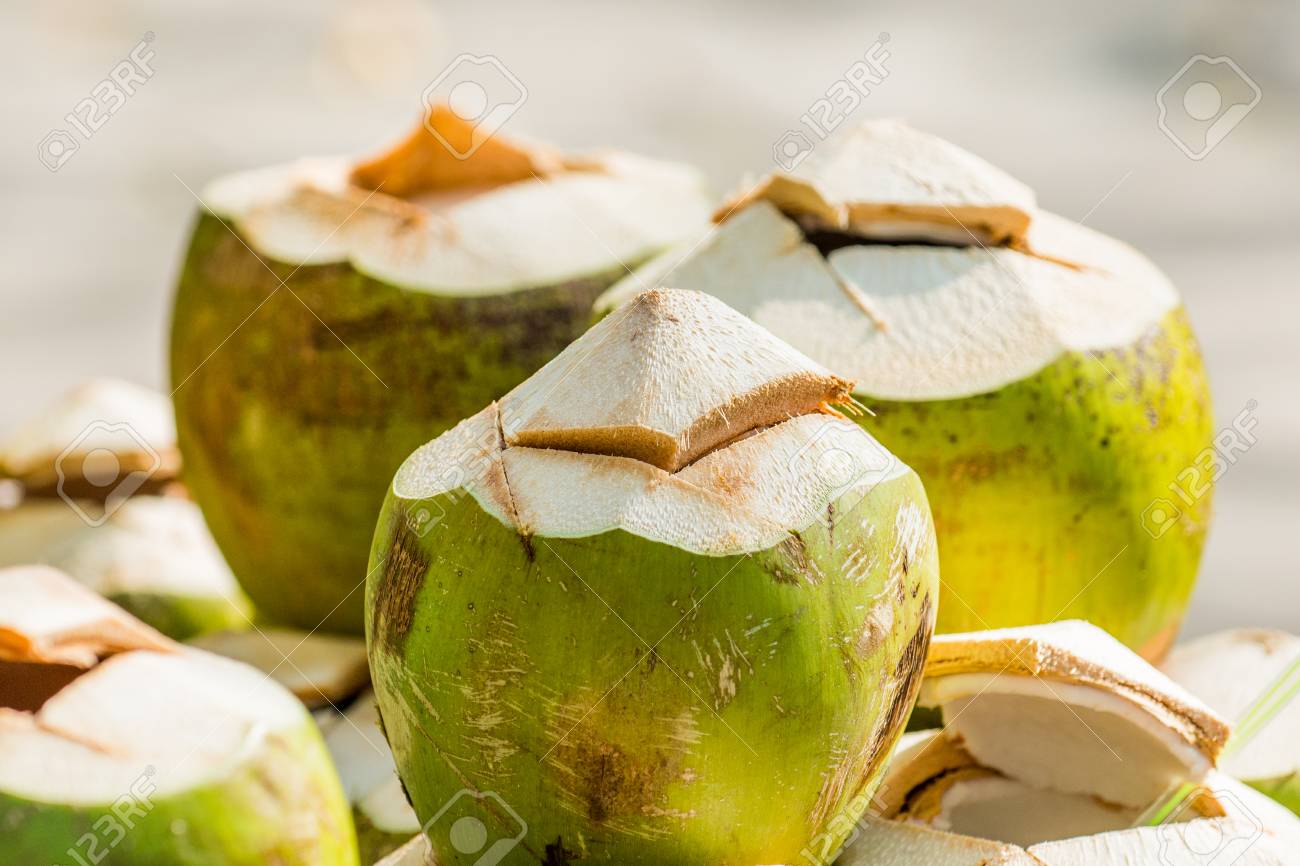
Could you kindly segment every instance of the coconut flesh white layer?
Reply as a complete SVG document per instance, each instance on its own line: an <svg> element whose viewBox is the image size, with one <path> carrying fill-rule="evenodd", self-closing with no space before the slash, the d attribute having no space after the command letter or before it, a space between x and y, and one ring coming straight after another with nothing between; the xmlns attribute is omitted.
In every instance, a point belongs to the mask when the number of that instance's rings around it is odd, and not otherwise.
<svg viewBox="0 0 1300 866"><path fill-rule="evenodd" d="M1168 675L1227 718L1240 719L1257 698L1300 658L1300 639L1283 631L1260 629L1237 629L1206 636L1175 648L1162 668ZM1288 704L1241 749L1225 756L1221 766L1230 775L1254 783L1278 783L1300 776L1300 705L1293 701Z"/></svg>
<svg viewBox="0 0 1300 866"><path fill-rule="evenodd" d="M343 702L363 689L370 681L364 639L284 628L255 628L251 630L226 631L203 635L189 642L191 646L237 661L263 672L309 707L319 707Z"/></svg>
<svg viewBox="0 0 1300 866"><path fill-rule="evenodd" d="M41 563L60 569L99 594L109 596L132 593L223 599L242 610L245 603L236 581L207 530L196 504L176 497L137 496L127 500L109 514L102 526L90 526L61 499L31 499L10 511L0 513L0 567L29 563Z"/></svg>
<svg viewBox="0 0 1300 866"><path fill-rule="evenodd" d="M397 774L393 755L379 726L379 717L374 694L368 690L361 694L341 717L331 725L326 735L326 744L330 752L349 801L376 828L386 833L410 835L419 832L421 825L414 811L406 799Z"/></svg>
<svg viewBox="0 0 1300 866"><path fill-rule="evenodd" d="M771 174L719 212L720 223L705 242L670 250L609 289L597 303L598 310L614 309L646 285L668 285L711 293L828 368L856 382L855 393L893 400L949 399L993 391L1038 372L1067 352L1129 346L1179 303L1173 286L1146 258L1124 244L1037 208L1032 193L991 166L954 146L895 121L875 121L821 146L791 173Z"/></svg>
<svg viewBox="0 0 1300 866"><path fill-rule="evenodd" d="M103 805L123 796L150 767L158 798L222 778L240 767L270 736L302 725L306 717L300 703L256 670L177 645L61 573L43 566L0 570L0 793L23 799L72 806Z"/></svg>
<svg viewBox="0 0 1300 866"><path fill-rule="evenodd" d="M261 254L298 266L348 262L360 272L393 285L445 295L472 296L556 284L634 263L706 226L709 206L700 175L688 167L612 152L570 158L543 146L494 136L463 160L453 151L473 139L474 128L448 109L438 106L426 118L449 147L422 125L386 155L360 163L344 159L314 159L227 176L212 182L201 195L208 209L237 226L242 236Z"/></svg>
<svg viewBox="0 0 1300 866"><path fill-rule="evenodd" d="M20 481L30 493L53 492L61 483L75 488L75 495L91 496L98 485L106 495L134 473L152 486L175 479L180 462L171 403L164 395L128 382L110 379L96 379L79 386L14 430L0 444L0 474Z"/></svg>
<svg viewBox="0 0 1300 866"><path fill-rule="evenodd" d="M524 535L582 537L619 529L698 554L726 555L767 549L823 516L829 503L847 494L860 494L909 471L866 433L830 407L847 399L850 386L709 295L654 289L597 324L541 370L502 399L414 453L395 475L394 493L404 499L424 499L464 488L483 509ZM915 514L919 530L925 516Z"/></svg>
<svg viewBox="0 0 1300 866"><path fill-rule="evenodd" d="M1213 770L1213 763L1227 736L1227 726L1200 703L1099 629L1080 622L935 637L918 703L943 710L945 730L910 738L896 754L877 798L879 816L889 821L863 828L866 836L905 864L908 854L932 856L927 862L958 864L988 862L1062 864L1203 863L1206 839L1248 837L1258 844L1241 863L1293 863L1300 857L1300 823L1280 806ZM1146 808L1183 782L1201 783L1205 790L1173 814L1174 826L1133 828ZM873 862L866 846L861 859L845 858L849 864ZM1162 850L1175 859L1159 861Z"/></svg>

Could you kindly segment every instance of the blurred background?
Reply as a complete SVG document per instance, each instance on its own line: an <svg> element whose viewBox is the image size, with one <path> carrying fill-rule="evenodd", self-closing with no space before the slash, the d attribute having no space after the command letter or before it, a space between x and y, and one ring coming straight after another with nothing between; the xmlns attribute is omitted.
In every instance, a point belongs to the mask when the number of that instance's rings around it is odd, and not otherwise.
<svg viewBox="0 0 1300 866"><path fill-rule="evenodd" d="M373 151L406 131L419 117L422 90L461 52L495 56L528 90L508 129L574 148L611 145L702 165L720 192L773 164L773 146L791 131L810 135L804 116L853 63L874 49L888 75L848 117L899 116L972 150L1032 185L1044 206L1130 241L1154 258L1180 287L1207 354L1220 427L1253 404L1258 442L1219 480L1215 520L1187 632L1252 623L1300 630L1295 539L1300 522L1300 431L1300 297L1294 289L1300 258L1295 207L1300 198L1300 51L1300 4L1287 0L1076 4L853 2L663 0L643 5L577 2L422 3L415 0L6 3L0 41L12 84L1 92L4 208L0 209L0 251L7 282L0 307L0 433L88 374L114 375L163 388L170 293L203 184L219 173L308 155ZM154 71L126 100L100 99L93 130L78 103L97 98L96 85L135 51ZM1216 116L1227 135L1211 146L1203 130ZM1166 84L1166 129L1158 121L1157 97ZM1187 65L1197 54L1234 61Z"/></svg>

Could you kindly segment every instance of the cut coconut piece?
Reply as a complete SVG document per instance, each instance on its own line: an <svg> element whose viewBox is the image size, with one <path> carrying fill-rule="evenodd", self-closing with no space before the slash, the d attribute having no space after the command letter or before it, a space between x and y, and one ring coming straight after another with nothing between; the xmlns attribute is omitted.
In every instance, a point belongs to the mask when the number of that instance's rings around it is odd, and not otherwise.
<svg viewBox="0 0 1300 866"><path fill-rule="evenodd" d="M845 397L847 385L705 294L656 289L643 294L627 312L607 318L517 390L413 454L394 478L394 492L407 499L430 498L464 486L489 513L528 536L582 537L618 528L690 551L719 555L765 549L815 520L833 498L849 494L860 497L881 482L909 471L855 424L828 412L827 402ZM591 379L620 395L607 405L593 407ZM708 363L715 372L700 376L700 364ZM601 379L610 368L620 372L612 380Z"/></svg>
<svg viewBox="0 0 1300 866"><path fill-rule="evenodd" d="M942 709L946 725L980 764L1043 788L1099 797L1113 804L1142 809L1177 783L1202 778L1211 768L1228 735L1228 726L1206 707L1102 630L1086 623L1070 621L1050 625L943 636L933 643L919 703Z"/></svg>
<svg viewBox="0 0 1300 866"><path fill-rule="evenodd" d="M921 826L898 823L868 816L858 822L856 833L835 862L839 866L1042 866L1039 862L1022 849L1009 844L940 832Z"/></svg>
<svg viewBox="0 0 1300 866"><path fill-rule="evenodd" d="M848 400L850 383L827 372L714 298L696 293L648 291L616 314L605 318L499 403L506 445L544 448L638 459L671 473L742 434ZM736 345L734 352L718 352L721 345ZM609 395L603 399L592 399L593 394Z"/></svg>
<svg viewBox="0 0 1300 866"><path fill-rule="evenodd" d="M382 732L374 694L368 690L361 694L330 728L326 735L326 742L354 811L363 862L370 863L399 846L413 834L420 832L421 824L406 798L397 774L391 750Z"/></svg>
<svg viewBox="0 0 1300 866"><path fill-rule="evenodd" d="M28 495L61 495L99 500L114 497L121 499L140 491L154 491L175 480L180 464L170 400L155 391L120 380L96 379L79 386L11 433L0 445L0 474L21 481Z"/></svg>
<svg viewBox="0 0 1300 866"><path fill-rule="evenodd" d="M212 653L240 661L264 672L310 707L341 703L365 687L369 680L365 643L363 639L280 628L262 628L250 630L218 632L197 638L190 644Z"/></svg>
<svg viewBox="0 0 1300 866"><path fill-rule="evenodd" d="M1252 704L1300 660L1300 638L1282 631L1262 629L1236 629L1209 635L1175 648L1162 670L1227 718L1240 720ZM1240 751L1231 747L1220 762L1224 771L1256 788L1300 814L1300 705L1293 701L1285 705L1271 721L1253 733Z"/></svg>
<svg viewBox="0 0 1300 866"><path fill-rule="evenodd" d="M82 583L172 637L181 640L209 631L248 627L251 608L209 534L197 506L183 498L146 496L127 499L109 512L103 525L87 524L78 512L59 499L34 499L0 515L0 567L28 563L44 563L68 573Z"/></svg>
<svg viewBox="0 0 1300 866"><path fill-rule="evenodd" d="M17 863L56 862L86 828L122 814L123 803L133 808L132 832L119 837L109 863L201 861L251 866L273 860L298 866L355 864L355 844L341 791L315 727L298 701L255 669L171 643L66 576L47 568L30 567L0 570L0 647L5 659L49 671L46 692L20 709L9 690L13 680L0 675L0 822L5 828L5 853ZM204 831L213 820L222 821L222 834ZM69 663L81 669L72 678L65 674Z"/></svg>
<svg viewBox="0 0 1300 866"><path fill-rule="evenodd" d="M180 649L165 637L131 617L118 607L77 585L55 569L43 566L23 566L0 569L0 596L6 603L0 606L0 659L17 662L70 665L82 668L92 667L101 657L130 649L148 649L158 652L170 652Z"/></svg>
<svg viewBox="0 0 1300 866"><path fill-rule="evenodd" d="M944 243L993 245L1023 242L1037 205L1031 189L980 158L940 138L916 130L898 120L876 120L859 124L829 146L819 147L791 171L774 173L761 180L756 187L725 205L718 213L721 219L757 200L767 200L813 229L847 232L862 238L891 241L919 240Z"/></svg>
<svg viewBox="0 0 1300 866"><path fill-rule="evenodd" d="M444 109L435 109L429 122L445 140L440 141L422 124L389 154L352 166L345 160L313 160L225 177L205 188L203 201L218 215L232 220L245 238L262 253L295 265L349 261L357 270L391 284L443 295L476 296L562 283L630 261L639 261L689 234L683 227L705 225L708 212L700 176L694 170L620 153L605 153L584 157L563 157L535 145L523 145L495 136L463 160L451 151L475 130ZM592 241L593 226L599 227L598 244Z"/></svg>

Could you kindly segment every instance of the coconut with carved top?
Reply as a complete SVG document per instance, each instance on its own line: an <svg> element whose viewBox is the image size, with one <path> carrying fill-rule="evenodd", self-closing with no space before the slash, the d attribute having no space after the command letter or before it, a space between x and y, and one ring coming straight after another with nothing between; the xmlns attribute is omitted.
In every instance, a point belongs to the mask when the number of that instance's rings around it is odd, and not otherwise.
<svg viewBox="0 0 1300 866"><path fill-rule="evenodd" d="M917 477L834 407L852 410L849 385L707 294L656 289L600 322L529 380L411 455L394 478L375 536L367 598L367 640L380 715L402 779L440 863L473 863L495 844L519 847L521 861L647 863L796 863L807 847L832 849L864 808L912 706L935 614L938 575L935 538L924 493Z"/></svg>
<svg viewBox="0 0 1300 866"><path fill-rule="evenodd" d="M1209 396L1199 350L1173 286L1146 258L1124 244L1039 208L1032 190L977 157L898 122L879 120L822 144L792 171L769 175L720 210L715 234L691 250L670 252L606 294L598 309L613 309L649 282L710 292L836 373L855 381L855 394L876 413L863 425L918 472L926 486L943 546L945 593L939 632L1021 625L1074 617L1095 622L1150 659L1161 657L1175 635L1194 582L1210 511L1210 468L1204 459L1212 434ZM1170 505L1175 481L1195 490Z"/></svg>
<svg viewBox="0 0 1300 866"><path fill-rule="evenodd" d="M256 669L175 643L63 574L44 565L0 569L0 862L16 865L90 863L106 866L221 864L228 866L357 866L356 839L347 802L316 725L300 702Z"/></svg>
<svg viewBox="0 0 1300 866"><path fill-rule="evenodd" d="M171 366L178 435L190 488L235 573L262 612L302 628L361 631L366 551L388 479L410 451L522 381L586 329L594 297L634 266L707 224L708 205L698 174L685 167L614 152L575 157L494 136L462 160L475 131L443 107L389 153L369 161L313 160L221 178L201 192L204 204L180 279L172 321Z"/></svg>
<svg viewBox="0 0 1300 866"><path fill-rule="evenodd" d="M912 734L894 757L876 799L872 815L861 823L839 861L844 866L985 866L990 863L1032 866L1112 866L1235 863L1245 866L1283 866L1300 863L1300 819L1214 767L1230 729L1215 713L1100 629L1082 622L1068 621L1049 625L936 637L932 646L919 701L942 712L944 730ZM1162 823L1150 824L1150 808L1184 785L1194 786L1190 795L1174 799Z"/></svg>

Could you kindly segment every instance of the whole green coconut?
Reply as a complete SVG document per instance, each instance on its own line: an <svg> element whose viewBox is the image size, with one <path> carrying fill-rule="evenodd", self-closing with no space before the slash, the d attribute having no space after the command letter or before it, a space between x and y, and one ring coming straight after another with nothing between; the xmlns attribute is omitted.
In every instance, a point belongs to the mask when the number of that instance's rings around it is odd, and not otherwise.
<svg viewBox="0 0 1300 866"><path fill-rule="evenodd" d="M849 398L849 385L719 302L699 293L657 289L602 321L524 384L410 456L395 477L376 532L367 592L367 638L379 710L402 779L439 863L588 861L627 864L791 864L835 852L865 808L911 708L933 625L938 577L933 526L919 479L831 406Z"/></svg>
<svg viewBox="0 0 1300 866"><path fill-rule="evenodd" d="M0 862L10 865L88 863L112 866L358 866L356 840L348 804L315 723L299 701L253 668L176 644L60 572L40 565L0 570Z"/></svg>
<svg viewBox="0 0 1300 866"><path fill-rule="evenodd" d="M692 233L708 220L699 177L689 169L614 152L576 159L494 137L473 148L474 128L440 107L406 141L375 161L315 160L222 178L206 188L172 313L171 360L177 428L190 488L236 576L265 615L300 627L361 632L366 553L388 479L411 450L522 381L583 331L595 296L636 264Z"/></svg>
<svg viewBox="0 0 1300 866"><path fill-rule="evenodd" d="M1176 633L1192 589L1210 516L1211 473L1205 465L1212 434L1210 399L1199 350L1173 287L1146 258L1116 241L1037 208L1032 191L993 167L946 142L891 121L866 123L818 149L794 169L766 177L720 211L715 235L687 255L670 253L611 290L597 308L614 309L645 281L710 292L833 371L856 382L854 394L875 413L861 422L922 476L934 510L945 577L938 631L957 632L1081 617L1096 623L1150 659L1163 655Z"/></svg>

